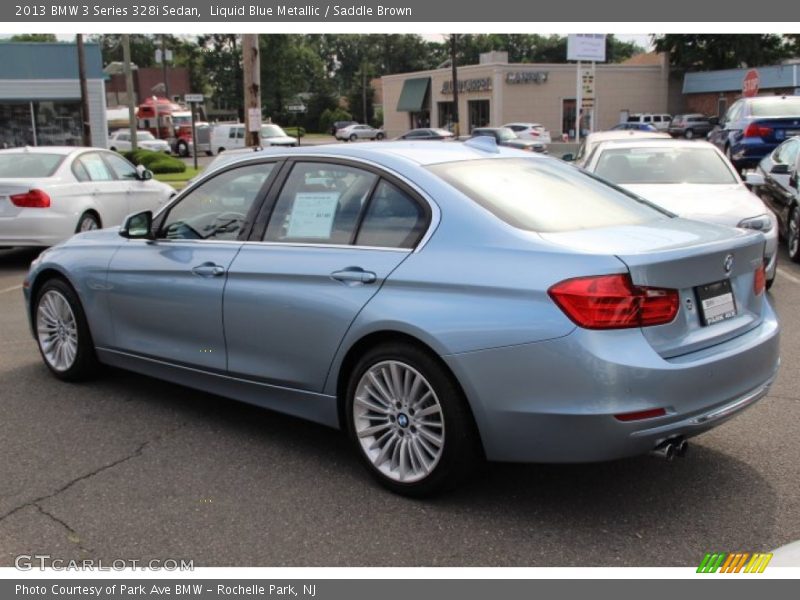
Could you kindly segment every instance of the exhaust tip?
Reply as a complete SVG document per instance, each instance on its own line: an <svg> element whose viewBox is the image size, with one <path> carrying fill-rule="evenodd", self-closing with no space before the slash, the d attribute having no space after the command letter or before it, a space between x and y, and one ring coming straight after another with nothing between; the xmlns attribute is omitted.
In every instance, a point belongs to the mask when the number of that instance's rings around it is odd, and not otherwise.
<svg viewBox="0 0 800 600"><path fill-rule="evenodd" d="M676 452L677 456L681 457L685 456L688 450L689 446L689 442L683 438L682 440L676 444Z"/></svg>
<svg viewBox="0 0 800 600"><path fill-rule="evenodd" d="M671 442L665 442L658 446L650 452L651 456L663 459L669 462L675 458L676 454L676 446Z"/></svg>

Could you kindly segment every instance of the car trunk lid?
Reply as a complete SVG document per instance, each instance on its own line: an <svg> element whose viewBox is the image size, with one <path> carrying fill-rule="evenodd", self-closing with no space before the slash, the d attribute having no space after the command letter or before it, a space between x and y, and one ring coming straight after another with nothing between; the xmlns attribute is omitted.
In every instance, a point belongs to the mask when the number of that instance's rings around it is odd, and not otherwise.
<svg viewBox="0 0 800 600"><path fill-rule="evenodd" d="M762 234L681 219L668 219L646 224L548 234L542 234L543 238L584 252L613 254L627 266L633 285L678 290L680 305L676 318L668 324L642 328L643 335L660 356L668 358L696 351L731 339L757 326L761 319L763 294L756 295L754 291L755 272L763 263L765 241Z"/></svg>

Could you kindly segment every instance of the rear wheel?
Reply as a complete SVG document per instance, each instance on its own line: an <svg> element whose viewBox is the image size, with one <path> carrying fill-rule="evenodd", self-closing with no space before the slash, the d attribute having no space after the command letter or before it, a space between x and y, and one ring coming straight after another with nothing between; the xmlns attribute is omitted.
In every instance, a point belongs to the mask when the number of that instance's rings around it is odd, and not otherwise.
<svg viewBox="0 0 800 600"><path fill-rule="evenodd" d="M688 139L693 139L694 137L694 133L692 129L687 129L684 134L685 138Z"/></svg>
<svg viewBox="0 0 800 600"><path fill-rule="evenodd" d="M796 204L792 209L788 220L787 235L787 244L789 257L794 262L800 262L800 209Z"/></svg>
<svg viewBox="0 0 800 600"><path fill-rule="evenodd" d="M34 306L34 321L38 346L45 363L52 373L60 379L74 381L86 378L95 371L97 364L93 344L84 313L76 292L62 279L51 279L44 284L38 292Z"/></svg>
<svg viewBox="0 0 800 600"><path fill-rule="evenodd" d="M376 136L376 140L380 141L384 139L384 137L385 137L383 133L378 133Z"/></svg>
<svg viewBox="0 0 800 600"><path fill-rule="evenodd" d="M189 151L188 144L184 141L180 141L177 145L177 152L180 156L184 157L188 157L189 155Z"/></svg>
<svg viewBox="0 0 800 600"><path fill-rule="evenodd" d="M349 140L354 142L355 141L356 141L358 136L356 134L352 134L349 136Z"/></svg>
<svg viewBox="0 0 800 600"><path fill-rule="evenodd" d="M363 462L380 483L394 492L415 497L427 496L452 487L465 478L481 459L476 428L462 392L451 376L434 357L416 346L400 342L384 344L371 349L359 360L351 374L348 386L346 411L348 432Z"/></svg>
<svg viewBox="0 0 800 600"><path fill-rule="evenodd" d="M85 212L81 217L76 227L76 233L79 233L99 229L100 227L100 223L98 217L94 214L89 212Z"/></svg>

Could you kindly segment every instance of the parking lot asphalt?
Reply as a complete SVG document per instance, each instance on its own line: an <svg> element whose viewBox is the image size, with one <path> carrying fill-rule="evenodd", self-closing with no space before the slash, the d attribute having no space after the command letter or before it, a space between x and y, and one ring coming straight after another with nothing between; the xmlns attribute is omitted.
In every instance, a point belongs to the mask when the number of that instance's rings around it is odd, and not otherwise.
<svg viewBox="0 0 800 600"><path fill-rule="evenodd" d="M800 389L796 369L800 359L800 265L791 264L784 253L772 296L782 321L782 368L769 396L737 418L693 440L688 455L671 463L648 457L591 465L487 465L464 487L434 500L414 501L386 492L371 481L341 433L318 425L122 371L107 370L91 383L67 384L53 378L42 363L25 319L21 283L33 251L0 250L0 549L0 566L12 566L16 555L39 553L67 559L191 559L199 566L696 566L707 551L767 551L800 538Z"/></svg>

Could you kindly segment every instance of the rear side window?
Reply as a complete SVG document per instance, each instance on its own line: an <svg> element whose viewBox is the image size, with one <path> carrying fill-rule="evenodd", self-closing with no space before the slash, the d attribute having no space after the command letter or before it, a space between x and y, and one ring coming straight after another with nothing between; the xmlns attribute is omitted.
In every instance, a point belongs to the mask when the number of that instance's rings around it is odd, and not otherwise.
<svg viewBox="0 0 800 600"><path fill-rule="evenodd" d="M113 181L115 178L103 159L98 153L86 153L76 160L85 170L91 181Z"/></svg>
<svg viewBox="0 0 800 600"><path fill-rule="evenodd" d="M637 224L670 218L667 214L640 199L559 161L546 159L508 159L504 158L454 162L429 166L429 170L507 223L521 229L545 233Z"/></svg>
<svg viewBox="0 0 800 600"><path fill-rule="evenodd" d="M12 152L0 154L0 177L5 178L32 178L49 177L53 175L63 161L66 156L57 154Z"/></svg>
<svg viewBox="0 0 800 600"><path fill-rule="evenodd" d="M357 237L356 244L362 246L372 246L398 248L413 248L423 231L426 219L423 211L419 204L401 190L392 184L382 180L376 188L371 198Z"/></svg>

